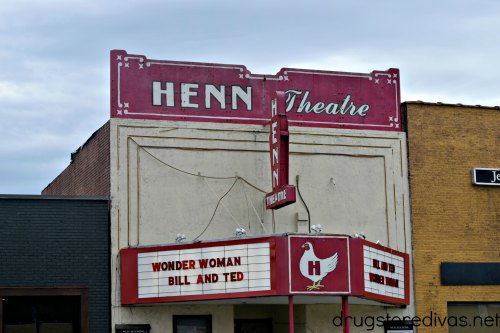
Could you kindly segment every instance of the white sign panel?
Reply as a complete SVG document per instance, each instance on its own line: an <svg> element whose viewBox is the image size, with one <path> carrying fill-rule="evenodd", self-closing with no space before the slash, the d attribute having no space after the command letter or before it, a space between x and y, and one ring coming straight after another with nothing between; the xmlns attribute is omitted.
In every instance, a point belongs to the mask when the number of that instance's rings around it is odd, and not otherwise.
<svg viewBox="0 0 500 333"><path fill-rule="evenodd" d="M400 256L365 245L363 245L364 269L364 286L365 292L401 299L405 300L405 281L404 258Z"/></svg>
<svg viewBox="0 0 500 333"><path fill-rule="evenodd" d="M187 249L140 253L138 255L138 298L168 297L225 293L234 293L271 290L270 245L267 241L262 243L244 244Z"/></svg>

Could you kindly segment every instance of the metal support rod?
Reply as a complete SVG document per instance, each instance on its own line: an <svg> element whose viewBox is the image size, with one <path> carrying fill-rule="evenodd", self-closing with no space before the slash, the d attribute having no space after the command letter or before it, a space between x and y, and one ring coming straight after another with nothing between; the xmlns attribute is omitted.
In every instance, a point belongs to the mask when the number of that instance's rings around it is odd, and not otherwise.
<svg viewBox="0 0 500 333"><path fill-rule="evenodd" d="M293 302L293 296L291 295L288 296L289 310L289 333L294 333L294 321Z"/></svg>
<svg viewBox="0 0 500 333"><path fill-rule="evenodd" d="M350 324L348 319L349 313L349 307L348 300L348 296L342 296L342 317L343 333L349 333L349 328Z"/></svg>

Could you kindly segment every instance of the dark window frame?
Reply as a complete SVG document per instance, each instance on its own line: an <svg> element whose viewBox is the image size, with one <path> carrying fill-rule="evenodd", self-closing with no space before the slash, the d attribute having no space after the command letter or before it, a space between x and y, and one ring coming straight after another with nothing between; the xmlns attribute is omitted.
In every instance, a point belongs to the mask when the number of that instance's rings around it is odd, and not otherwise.
<svg viewBox="0 0 500 333"><path fill-rule="evenodd" d="M205 319L207 326L207 333L212 333L212 315L173 315L173 321L172 319L173 327L173 333L178 333L178 329L177 326L179 319Z"/></svg>
<svg viewBox="0 0 500 333"><path fill-rule="evenodd" d="M244 319L234 319L234 323L235 329L236 332L240 330L245 323L250 323L255 322L266 323L269 327L272 333L273 331L273 319L271 318L256 318L254 319L250 318L246 318Z"/></svg>
<svg viewBox="0 0 500 333"><path fill-rule="evenodd" d="M42 287L38 288L26 287L18 287L6 288L0 288L0 333L3 333L3 297L28 296L80 296L80 333L89 333L88 314L88 288L84 287Z"/></svg>

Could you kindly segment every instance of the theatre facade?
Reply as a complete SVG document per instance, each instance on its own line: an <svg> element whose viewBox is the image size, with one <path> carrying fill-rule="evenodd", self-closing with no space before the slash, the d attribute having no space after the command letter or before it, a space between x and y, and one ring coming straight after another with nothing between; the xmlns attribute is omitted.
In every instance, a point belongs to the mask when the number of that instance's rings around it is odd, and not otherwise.
<svg viewBox="0 0 500 333"><path fill-rule="evenodd" d="M321 332L342 330L334 319L347 314L353 318L390 318L415 315L411 262L412 248L405 133L401 128L399 74L397 69L367 73L350 73L284 68L275 75L255 75L240 65L198 63L157 60L115 49L111 54L111 119L74 154L72 164L44 190L44 194L109 195L111 200L111 318L113 331L185 332L188 328L201 332ZM350 332L366 332L368 322L356 328L351 321ZM381 319L372 331L384 332Z"/></svg>

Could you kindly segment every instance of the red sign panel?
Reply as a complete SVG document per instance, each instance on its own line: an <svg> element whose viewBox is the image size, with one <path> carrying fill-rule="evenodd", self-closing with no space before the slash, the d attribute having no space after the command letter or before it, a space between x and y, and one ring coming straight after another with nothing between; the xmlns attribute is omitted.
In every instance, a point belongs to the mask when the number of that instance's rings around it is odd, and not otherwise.
<svg viewBox="0 0 500 333"><path fill-rule="evenodd" d="M400 131L400 110L399 69L366 73L335 72L287 68L282 69L275 75L254 75L241 65L218 64L153 60L141 55L128 55L126 51L114 50L111 54L111 117L118 118L153 119L267 124L271 120L267 110L274 92L284 90L286 97L286 112L290 125L301 126Z"/></svg>
<svg viewBox="0 0 500 333"><path fill-rule="evenodd" d="M271 172L272 184L273 192L266 194L266 209L277 209L295 202L296 198L295 186L289 184L289 137L287 117L285 111L285 92L275 92L275 97L272 101L271 113L272 115L269 140L270 144L270 150Z"/></svg>
<svg viewBox="0 0 500 333"><path fill-rule="evenodd" d="M302 293L307 294L351 294L350 278L349 239L347 236L289 236L289 247L290 293L298 294Z"/></svg>

